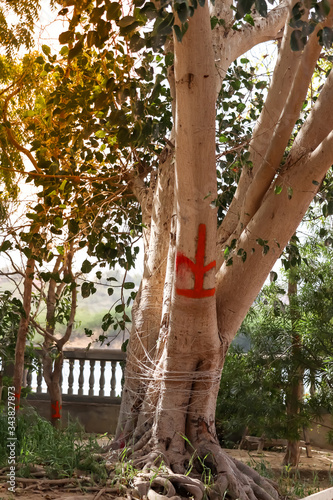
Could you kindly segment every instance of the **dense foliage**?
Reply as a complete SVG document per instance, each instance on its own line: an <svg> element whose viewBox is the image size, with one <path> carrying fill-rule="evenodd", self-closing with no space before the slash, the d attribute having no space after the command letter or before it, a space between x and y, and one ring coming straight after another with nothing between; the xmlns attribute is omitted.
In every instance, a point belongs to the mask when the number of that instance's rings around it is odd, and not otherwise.
<svg viewBox="0 0 333 500"><path fill-rule="evenodd" d="M298 239L294 238L291 244L295 248L293 266L290 259L283 259L287 270L283 273L284 279L278 279L275 271L271 275L273 281L264 288L247 317L227 357L222 379L217 408L217 418L223 443L238 442L246 429L247 434L275 438L300 439L303 427L309 427L313 421L324 413L333 411L332 389L333 385L332 371L333 365L332 350L333 326L332 289L333 285L331 231L330 226L326 224L301 245ZM298 411L292 426L287 418L287 398L293 378L298 376L300 368L303 374L304 396L298 403ZM288 283L291 274L298 285L297 295L288 300ZM301 346L296 355L292 348L296 333Z"/></svg>

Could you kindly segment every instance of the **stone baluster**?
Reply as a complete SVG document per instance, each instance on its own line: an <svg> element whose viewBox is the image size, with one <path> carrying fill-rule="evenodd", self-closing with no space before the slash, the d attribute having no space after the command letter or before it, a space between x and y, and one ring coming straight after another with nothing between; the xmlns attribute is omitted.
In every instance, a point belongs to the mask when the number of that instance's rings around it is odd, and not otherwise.
<svg viewBox="0 0 333 500"><path fill-rule="evenodd" d="M22 387L24 387L25 388L27 384L27 369L25 368L23 372L22 379Z"/></svg>
<svg viewBox="0 0 333 500"><path fill-rule="evenodd" d="M115 392L116 384L116 369L117 363L116 361L112 361L111 364L111 391L110 395L111 397L115 397L116 395L116 390Z"/></svg>
<svg viewBox="0 0 333 500"><path fill-rule="evenodd" d="M105 377L105 360L101 360L100 363L100 371L101 369L100 375L100 379L99 383L100 387L99 392L99 396L104 396Z"/></svg>
<svg viewBox="0 0 333 500"><path fill-rule="evenodd" d="M84 378L84 369L85 361L84 359L80 359L79 364L80 368L78 382L79 387L78 390L78 395L81 395L82 397L84 390L83 392Z"/></svg>
<svg viewBox="0 0 333 500"><path fill-rule="evenodd" d="M74 359L70 359L69 362L69 367L68 386L68 394L71 395L73 394L74 375Z"/></svg>
<svg viewBox="0 0 333 500"><path fill-rule="evenodd" d="M42 393L42 382L43 378L42 371L42 367L41 363L38 364L37 377L37 386L36 393Z"/></svg>
<svg viewBox="0 0 333 500"><path fill-rule="evenodd" d="M93 396L94 394L94 384L95 380L94 373L95 364L95 360L90 360L90 369L89 386L89 396Z"/></svg>
<svg viewBox="0 0 333 500"><path fill-rule="evenodd" d="M125 362L123 361L121 361L120 364L122 372L121 383L121 394L122 396L122 392L125 380Z"/></svg>
<svg viewBox="0 0 333 500"><path fill-rule="evenodd" d="M30 367L27 372L27 376L26 381L28 390L29 389L31 389L32 381L32 370Z"/></svg>

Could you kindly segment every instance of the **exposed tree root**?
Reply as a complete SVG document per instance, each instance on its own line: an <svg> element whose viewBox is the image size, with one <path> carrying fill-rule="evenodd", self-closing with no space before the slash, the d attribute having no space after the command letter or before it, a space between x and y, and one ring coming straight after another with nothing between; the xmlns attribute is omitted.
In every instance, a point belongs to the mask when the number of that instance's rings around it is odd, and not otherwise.
<svg viewBox="0 0 333 500"><path fill-rule="evenodd" d="M247 465L231 457L224 452L216 442L208 442L200 443L194 452L187 451L181 456L170 449L161 451L160 446L153 446L149 438L141 439L142 448L135 446L126 450L127 459L131 462L133 468L140 469L132 480L132 486L140 498L146 497L150 500L163 500L167 499L180 500L184 498L216 500L225 498L244 500L279 500L279 495L273 482L261 476ZM108 459L115 460L114 451Z"/></svg>

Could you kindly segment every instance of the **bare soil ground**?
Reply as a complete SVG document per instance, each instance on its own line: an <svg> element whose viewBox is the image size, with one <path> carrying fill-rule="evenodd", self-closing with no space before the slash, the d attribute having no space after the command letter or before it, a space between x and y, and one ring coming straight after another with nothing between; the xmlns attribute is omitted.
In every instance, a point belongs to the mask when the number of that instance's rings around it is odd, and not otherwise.
<svg viewBox="0 0 333 500"><path fill-rule="evenodd" d="M297 470L289 470L282 466L283 452L264 450L263 454L254 451L238 450L224 450L229 454L254 468L263 475L267 475L276 481L280 486L282 495L289 495L301 498L322 489L333 487L333 451L312 448L312 458L307 458L305 448L302 452L299 466ZM67 500L127 500L126 492L118 493L110 485L104 488L96 486L92 489L84 486L79 487L69 483L65 484L51 484L42 480L31 482L22 482L17 479L15 495L7 490L8 485L3 474L0 478L0 500L11 500L15 498L22 498L22 500L54 500L58 499Z"/></svg>

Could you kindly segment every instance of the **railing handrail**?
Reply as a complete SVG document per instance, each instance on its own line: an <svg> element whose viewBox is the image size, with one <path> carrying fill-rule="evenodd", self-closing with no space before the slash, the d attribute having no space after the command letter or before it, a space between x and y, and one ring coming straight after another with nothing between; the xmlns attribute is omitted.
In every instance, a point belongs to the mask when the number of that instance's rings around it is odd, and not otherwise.
<svg viewBox="0 0 333 500"><path fill-rule="evenodd" d="M126 361L126 353L118 349L91 349L87 350L86 348L69 348L71 349L64 348L63 353L65 359L81 359L92 360L99 361L97 360L116 361ZM36 354L41 354L42 350L43 349L38 348L34 349Z"/></svg>

